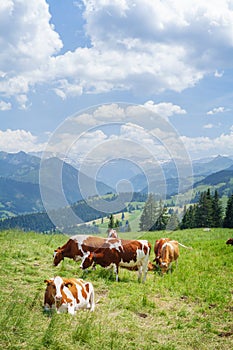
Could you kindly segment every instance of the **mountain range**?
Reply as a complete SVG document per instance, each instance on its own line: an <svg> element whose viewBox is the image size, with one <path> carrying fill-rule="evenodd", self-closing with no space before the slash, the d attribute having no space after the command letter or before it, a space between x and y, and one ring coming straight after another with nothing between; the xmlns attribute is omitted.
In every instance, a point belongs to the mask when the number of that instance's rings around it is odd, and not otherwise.
<svg viewBox="0 0 233 350"><path fill-rule="evenodd" d="M167 198L176 194L180 191L184 192L190 189L191 184L194 183L193 188L197 191L205 186L213 186L219 189L221 195L230 195L233 191L233 159L229 157L219 156L206 160L202 159L193 162L193 173L191 177L182 179L183 185L183 189L178 189L179 182L176 166L173 162L164 162L150 170L145 174L136 166L132 163L129 167L124 161L116 163L113 162L109 168L105 168L98 174L97 181L89 176L81 172L71 165L56 157L52 157L45 160L43 164L43 170L46 175L46 180L40 187L40 179L41 159L37 156L23 152L13 153L0 152L0 218L8 217L26 213L36 213L44 210L43 204L41 198L41 188L45 193L49 193L54 200L54 207L51 209L57 209L61 207L63 203L56 190L57 175L51 178L52 174L57 174L60 168L62 171L62 188L69 205L93 195L92 189L95 185L99 196L109 193L116 193L118 189L116 185L122 181L122 177L131 184L131 188L133 192L147 193L152 191L158 194L165 193ZM82 179L82 188L79 182L80 175ZM148 178L150 187L148 187Z"/></svg>
<svg viewBox="0 0 233 350"><path fill-rule="evenodd" d="M0 152L0 217L7 217L25 213L43 211L44 209L41 197L40 176L41 158L23 152L13 153ZM55 192L53 185L57 180L58 176L56 176L52 179L48 177L52 174L56 174L57 169L62 169L62 184L64 193L68 203L71 204L83 199L84 199L78 184L78 179L81 174L83 180L82 184L89 186L90 183L93 183L93 179L81 173L72 166L55 157L44 160L43 169L47 177L42 186L47 186L44 190L51 194L54 199L54 209L58 209L60 207L59 194ZM100 196L113 191L113 189L101 182L97 182L96 186L100 194Z"/></svg>

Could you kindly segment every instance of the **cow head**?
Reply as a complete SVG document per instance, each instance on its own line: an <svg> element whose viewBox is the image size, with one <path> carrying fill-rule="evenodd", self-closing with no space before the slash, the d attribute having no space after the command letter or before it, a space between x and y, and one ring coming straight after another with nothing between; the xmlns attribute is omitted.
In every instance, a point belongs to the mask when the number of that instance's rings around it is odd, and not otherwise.
<svg viewBox="0 0 233 350"><path fill-rule="evenodd" d="M58 248L54 251L54 256L53 254L54 258L53 265L56 266L60 263L61 260L64 260L64 256L63 251L60 247Z"/></svg>
<svg viewBox="0 0 233 350"><path fill-rule="evenodd" d="M94 264L94 253L92 252L88 252L84 257L80 266L82 269L86 269Z"/></svg>
<svg viewBox="0 0 233 350"><path fill-rule="evenodd" d="M168 268L168 263L167 262L163 262L163 260L160 264L160 266L162 274L165 274L167 272Z"/></svg>
<svg viewBox="0 0 233 350"><path fill-rule="evenodd" d="M44 280L45 284L46 282L47 284L46 292L49 297L49 298L53 298L55 303L60 302L62 298L62 292L65 285L65 284L62 278L58 276L49 280Z"/></svg>
<svg viewBox="0 0 233 350"><path fill-rule="evenodd" d="M226 244L231 245L233 245L233 238L229 238L226 242Z"/></svg>

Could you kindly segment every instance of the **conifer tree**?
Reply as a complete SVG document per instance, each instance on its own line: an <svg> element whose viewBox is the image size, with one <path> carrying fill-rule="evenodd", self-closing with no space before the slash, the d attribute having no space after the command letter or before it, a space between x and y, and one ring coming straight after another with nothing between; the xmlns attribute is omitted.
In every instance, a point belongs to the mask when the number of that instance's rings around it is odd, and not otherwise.
<svg viewBox="0 0 233 350"><path fill-rule="evenodd" d="M219 197L218 192L216 189L213 197L212 200L212 227L221 227L222 225L222 206Z"/></svg>
<svg viewBox="0 0 233 350"><path fill-rule="evenodd" d="M228 228L233 228L233 195L232 195L228 198L227 205L225 215L223 223L223 227Z"/></svg>
<svg viewBox="0 0 233 350"><path fill-rule="evenodd" d="M155 197L153 194L149 194L148 198L146 202L141 216L140 219L139 227L141 231L147 231L151 230L151 229L155 223L158 217L158 209L156 204Z"/></svg>

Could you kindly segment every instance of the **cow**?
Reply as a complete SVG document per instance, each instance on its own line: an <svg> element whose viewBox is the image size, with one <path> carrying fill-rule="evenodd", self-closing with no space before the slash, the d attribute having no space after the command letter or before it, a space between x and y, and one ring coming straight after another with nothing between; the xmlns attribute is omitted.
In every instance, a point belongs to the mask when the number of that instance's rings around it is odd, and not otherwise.
<svg viewBox="0 0 233 350"><path fill-rule="evenodd" d="M108 232L108 238L118 238L118 234L116 230L112 229L109 229Z"/></svg>
<svg viewBox="0 0 233 350"><path fill-rule="evenodd" d="M88 252L82 261L81 266L82 269L86 269L94 264L98 264L104 268L113 267L116 275L116 281L120 280L118 277L119 267L123 267L131 269L138 267L138 281L142 280L142 282L145 282L148 268L149 257L151 249L151 244L146 240L133 240L113 239L109 239L104 246L97 249L91 252Z"/></svg>
<svg viewBox="0 0 233 350"><path fill-rule="evenodd" d="M171 270L171 266L173 261L175 261L177 265L177 263L179 255L179 247L178 242L173 240L172 242L171 240L164 243L161 248L159 260L159 265L161 269L162 274L166 273L167 271Z"/></svg>
<svg viewBox="0 0 233 350"><path fill-rule="evenodd" d="M157 240L156 241L154 247L154 251L155 257L153 261L157 262L156 263L156 265L159 265L161 253L161 249L164 243L170 241L170 238L161 238Z"/></svg>
<svg viewBox="0 0 233 350"><path fill-rule="evenodd" d="M229 238L226 242L227 245L233 245L233 238Z"/></svg>
<svg viewBox="0 0 233 350"><path fill-rule="evenodd" d="M95 306L94 299L94 290L93 285L89 282L85 282L81 279L71 278L64 278L57 276L48 280L43 280L47 285L44 296L44 310L47 311L55 309L58 313L67 312L70 314L75 315L78 309L90 309L90 311L94 311Z"/></svg>
<svg viewBox="0 0 233 350"><path fill-rule="evenodd" d="M54 250L54 256L53 265L56 266L66 257L72 259L76 261L82 260L84 256L87 252L91 252L98 248L103 246L108 238L103 238L95 236L81 235L75 235L77 236L72 236L62 247L58 247L58 248Z"/></svg>
<svg viewBox="0 0 233 350"><path fill-rule="evenodd" d="M171 241L171 239L169 238L161 238L155 241L154 249L155 257L153 261L155 261L157 266L159 266L161 261L161 251L164 244ZM184 245L177 241L176 241L178 245L183 247L184 248L192 250L192 247L188 247Z"/></svg>

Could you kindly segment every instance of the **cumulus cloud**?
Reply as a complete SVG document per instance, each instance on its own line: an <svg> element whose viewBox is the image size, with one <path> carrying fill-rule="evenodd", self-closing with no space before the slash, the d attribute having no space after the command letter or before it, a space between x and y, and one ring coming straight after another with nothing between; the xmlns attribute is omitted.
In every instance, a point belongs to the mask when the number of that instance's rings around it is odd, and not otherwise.
<svg viewBox="0 0 233 350"><path fill-rule="evenodd" d="M169 102L164 102L157 104L150 100L145 103L144 104L145 107L159 115L165 118L167 118L175 114L186 114L186 111L179 106L177 105L175 105Z"/></svg>
<svg viewBox="0 0 233 350"><path fill-rule="evenodd" d="M217 107L215 108L214 108L206 113L208 114L206 115L212 115L225 112L229 111L229 109L227 109L224 107Z"/></svg>
<svg viewBox="0 0 233 350"><path fill-rule="evenodd" d="M202 127L206 129L211 129L215 126L213 124L209 123L210 124L206 124Z"/></svg>
<svg viewBox="0 0 233 350"><path fill-rule="evenodd" d="M45 148L45 144L40 143L37 137L32 134L31 132L24 130L14 130L8 129L5 131L0 130L0 150L12 153L10 152L26 151L24 152L41 151Z"/></svg>
<svg viewBox="0 0 233 350"><path fill-rule="evenodd" d="M3 111L10 110L12 107L10 102L0 101L0 110Z"/></svg>
<svg viewBox="0 0 233 350"><path fill-rule="evenodd" d="M181 138L184 143L185 146L189 152L192 158L199 157L201 153L202 157L209 156L210 156L214 154L232 154L233 146L233 129L232 127L229 133L230 134L222 134L216 138L204 137L188 138L190 137L182 136Z"/></svg>
<svg viewBox="0 0 233 350"><path fill-rule="evenodd" d="M146 0L109 0L75 1L75 5L83 12L83 16L86 22L84 28L90 44L86 47L78 47L73 51L59 54L63 44L53 25L48 6L45 0L31 1L8 0L1 3L0 8L0 30L5 35L0 35L1 44L0 61L1 78L0 83L0 94L7 96L26 95L39 84L51 84L55 93L63 99L88 93L104 93L114 90L130 90L138 94L142 92L150 94L166 90L181 91L196 84L207 74L211 73L220 76L220 69L232 66L231 58L233 51L233 15L232 2L227 0L216 0L212 2L204 2L200 0L175 1L169 0L165 2Z"/></svg>

